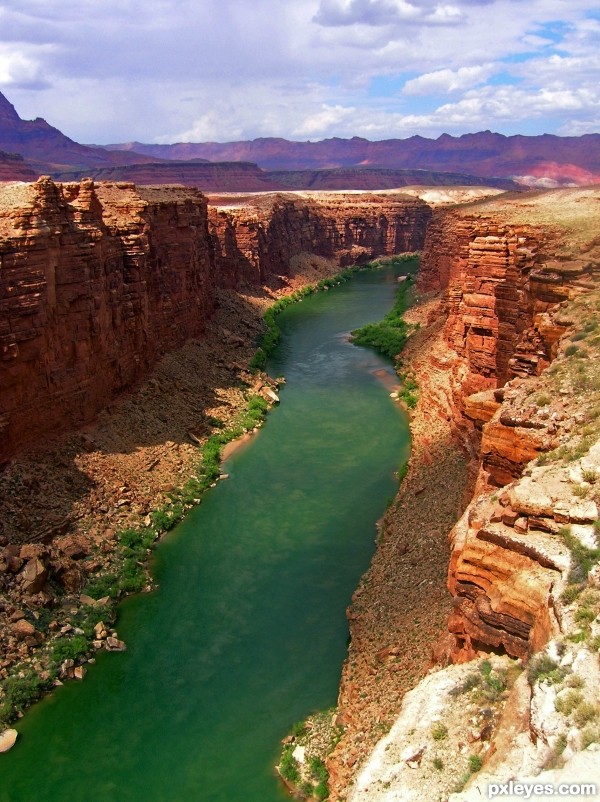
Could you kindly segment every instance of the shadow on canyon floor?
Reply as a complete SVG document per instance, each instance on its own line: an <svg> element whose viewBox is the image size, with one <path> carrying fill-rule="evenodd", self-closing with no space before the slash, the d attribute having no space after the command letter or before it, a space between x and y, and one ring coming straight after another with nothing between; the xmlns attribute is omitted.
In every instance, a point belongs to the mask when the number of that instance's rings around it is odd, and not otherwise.
<svg viewBox="0 0 600 802"><path fill-rule="evenodd" d="M194 438L205 438L232 420L244 405L246 395L255 380L243 367L252 355L261 331L260 307L268 296L255 288L246 296L228 291L220 291L217 311L207 325L205 334L166 356L158 363L150 376L130 392L113 401L90 423L73 433L49 437L41 445L13 458L0 473L0 537L18 543L51 539L54 530L66 530L71 522L91 514L100 526L119 528L135 517L143 516L166 499L164 495L190 473L199 456L198 444Z"/></svg>

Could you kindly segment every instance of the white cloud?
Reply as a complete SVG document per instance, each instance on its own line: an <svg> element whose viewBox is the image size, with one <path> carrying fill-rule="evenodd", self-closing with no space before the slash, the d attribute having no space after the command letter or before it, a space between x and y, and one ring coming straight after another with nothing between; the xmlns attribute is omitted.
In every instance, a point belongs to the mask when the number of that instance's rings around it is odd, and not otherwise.
<svg viewBox="0 0 600 802"><path fill-rule="evenodd" d="M20 47L14 43L0 43L0 86L38 89L48 85L44 77L43 61L49 50L49 46L35 47L31 46L25 47Z"/></svg>
<svg viewBox="0 0 600 802"><path fill-rule="evenodd" d="M403 88L403 93L407 95L426 95L432 93L436 94L446 92L452 92L464 90L485 82L490 76L499 70L499 66L491 65L479 65L470 67L462 67L457 70L444 69L425 74L406 82Z"/></svg>
<svg viewBox="0 0 600 802"><path fill-rule="evenodd" d="M0 9L0 87L24 118L42 116L78 141L233 139L267 135L311 137L360 135L381 138L495 127L508 134L538 118L543 126L588 128L598 116L600 22L586 18L590 0L396 0L297 0L287 3L257 0L115 0L4 0ZM450 93L454 102L438 105L439 93ZM504 86L498 84L503 71L510 74Z"/></svg>

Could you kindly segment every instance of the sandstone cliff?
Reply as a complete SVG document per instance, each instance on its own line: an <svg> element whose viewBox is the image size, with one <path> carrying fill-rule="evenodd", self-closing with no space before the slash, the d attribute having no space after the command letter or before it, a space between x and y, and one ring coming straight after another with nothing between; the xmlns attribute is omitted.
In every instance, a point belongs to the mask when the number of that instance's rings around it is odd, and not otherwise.
<svg viewBox="0 0 600 802"><path fill-rule="evenodd" d="M337 264L421 248L431 209L419 199L394 195L337 197L309 200L273 195L242 199L243 207L212 209L209 217L206 199L197 190L171 187L136 187L131 184L94 184L91 180L60 185L44 177L33 184L5 184L0 191L0 345L1 349L0 452L4 458L48 433L72 428L92 419L113 397L139 383L161 356L201 333L214 306L217 287L259 286L268 276L293 274L295 261L305 253L327 257Z"/></svg>
<svg viewBox="0 0 600 802"><path fill-rule="evenodd" d="M309 197L298 197L291 193L279 194L270 193L263 195L234 195L210 196L210 226L223 282L232 288L246 281L256 284L263 282L268 274L289 274L298 255L308 253L335 260L342 266L368 260L375 256L415 251L421 248L431 213L429 206L419 199L399 194L341 194L315 193Z"/></svg>
<svg viewBox="0 0 600 802"><path fill-rule="evenodd" d="M160 355L183 344L190 337L200 332L213 306L211 288L213 261L207 227L206 200L197 192L139 189L129 186L94 186L91 181L61 186L44 177L32 185L7 185L1 190L2 215L0 219L1 287L0 296L2 360L0 364L1 402L1 452L5 456L49 432L76 426L90 419L116 394L128 388L145 375Z"/></svg>
<svg viewBox="0 0 600 802"><path fill-rule="evenodd" d="M508 203L493 200L464 211L438 213L429 229L423 258L422 289L443 289L444 337L451 374L451 403L456 426L480 454L481 467L477 490L505 485L521 475L524 466L538 454L559 446L566 424L565 403L548 409L542 397L538 406L532 398L533 387L525 378L540 376L557 354L559 340L575 321L562 307L569 300L589 292L600 265L596 233L595 190L536 194ZM453 532L449 585L458 600L449 624L457 645L455 660L474 655L472 643L504 648L510 654L524 656L540 648L553 632L547 600L553 577L541 576L553 567L518 543L511 528L528 528L526 512L507 496L501 496L505 505L483 516L481 506L472 506ZM552 532L557 529L541 519L553 511L534 513L532 527ZM562 523L583 522L567 518Z"/></svg>
<svg viewBox="0 0 600 802"><path fill-rule="evenodd" d="M485 793L486 783L517 779L534 783L600 781L598 766L600 701L597 690L600 619L598 516L600 358L598 189L505 197L433 215L422 260L421 289L428 297L419 314L425 324L404 355L417 377L421 397L412 429L418 446L423 440L423 423L447 422L469 452L477 474L473 499L451 531L448 585L454 597L447 633L434 649L434 660L465 664L435 669L406 696L396 723L373 751L348 793L348 766L355 764L378 725L352 719L330 761L334 799L389 801L396 799L474 800ZM345 674L340 694L341 712L358 677ZM380 682L370 685L370 670L359 679L375 700ZM399 573L396 606L402 605L407 592ZM399 640L411 632L409 623L387 637ZM412 455L408 481L423 470ZM410 505L411 485L399 495L403 507ZM379 721L392 694L378 703ZM374 664L372 649L358 646ZM403 543L401 526L395 534L399 547ZM380 571L379 551L373 565ZM379 605L376 590L371 604Z"/></svg>

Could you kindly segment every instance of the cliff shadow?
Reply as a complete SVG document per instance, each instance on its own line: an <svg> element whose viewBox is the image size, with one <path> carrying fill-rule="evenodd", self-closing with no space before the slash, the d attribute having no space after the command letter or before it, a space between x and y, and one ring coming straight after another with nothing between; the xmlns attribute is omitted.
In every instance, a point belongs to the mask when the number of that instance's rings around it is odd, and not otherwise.
<svg viewBox="0 0 600 802"><path fill-rule="evenodd" d="M78 520L85 519L93 529L120 528L145 515L168 499L166 493L183 483L200 460L199 441L231 423L244 405L248 394L259 389L256 378L243 369L253 354L261 334L260 297L266 297L263 288L248 286L246 296L225 289L218 292L217 307L202 336L190 340L185 346L163 356L146 379L122 393L102 410L94 420L69 433L45 437L43 442L5 462L0 472L0 540L16 543L47 541L73 527Z"/></svg>

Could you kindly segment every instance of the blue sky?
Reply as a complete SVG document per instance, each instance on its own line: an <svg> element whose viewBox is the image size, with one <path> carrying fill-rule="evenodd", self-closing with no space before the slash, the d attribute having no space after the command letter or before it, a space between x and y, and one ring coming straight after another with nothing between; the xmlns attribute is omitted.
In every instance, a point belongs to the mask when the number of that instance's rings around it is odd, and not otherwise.
<svg viewBox="0 0 600 802"><path fill-rule="evenodd" d="M149 142L224 141L274 135L299 140L360 136L375 139L420 135L430 137L489 129L506 134L550 133L575 135L600 131L600 14L595 3L573 0L252 0L47 0L0 0L0 88L26 120L40 115L78 141L99 144L137 140Z"/></svg>

